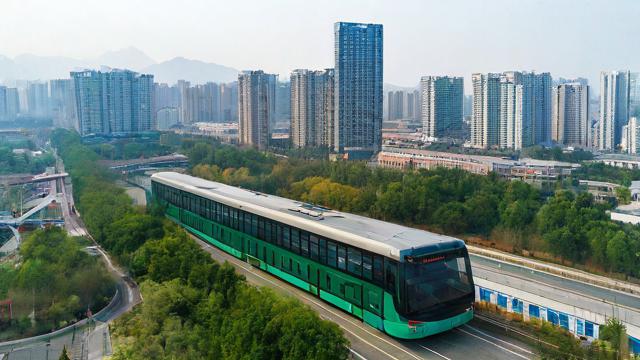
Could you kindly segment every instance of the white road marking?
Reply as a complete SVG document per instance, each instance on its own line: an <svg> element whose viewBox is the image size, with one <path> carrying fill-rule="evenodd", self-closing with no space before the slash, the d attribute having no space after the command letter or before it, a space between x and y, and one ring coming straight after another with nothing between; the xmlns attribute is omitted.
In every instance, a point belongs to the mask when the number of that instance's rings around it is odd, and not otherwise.
<svg viewBox="0 0 640 360"><path fill-rule="evenodd" d="M419 344L419 346L426 350L427 350L436 355L442 358L447 360L451 360L451 359L439 353L434 350L427 347Z"/></svg>
<svg viewBox="0 0 640 360"><path fill-rule="evenodd" d="M476 332L485 336L501 342L518 349L526 353L533 355L536 355L531 351L529 350L502 339L495 337L484 332L478 329L467 324L463 325L469 328Z"/></svg>
<svg viewBox="0 0 640 360"><path fill-rule="evenodd" d="M367 360L366 358L354 350L355 349L349 348L349 351L358 357L363 360Z"/></svg>
<svg viewBox="0 0 640 360"><path fill-rule="evenodd" d="M497 347L523 359L529 360L529 358L523 355L511 350L504 347L498 344L493 342L474 334L468 332L460 328L455 329L457 330L464 333L479 339L488 343L492 344Z"/></svg>

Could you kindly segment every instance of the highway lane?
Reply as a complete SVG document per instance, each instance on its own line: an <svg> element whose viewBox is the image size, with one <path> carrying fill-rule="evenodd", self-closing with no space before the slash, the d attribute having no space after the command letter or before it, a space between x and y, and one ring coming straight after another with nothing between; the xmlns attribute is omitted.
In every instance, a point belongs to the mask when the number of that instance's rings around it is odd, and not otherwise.
<svg viewBox="0 0 640 360"><path fill-rule="evenodd" d="M579 309L591 311L607 317L615 317L628 324L640 327L640 298L634 295L593 285L570 279L566 279L555 275L510 264L487 258L472 255L472 264L474 277L484 279L532 294Z"/></svg>
<svg viewBox="0 0 640 360"><path fill-rule="evenodd" d="M540 271L482 256L470 254L471 264L476 275L476 268L481 270L507 274L528 279L546 284L555 287L586 295L590 297L600 299L612 303L630 307L640 309L640 296L635 295L620 291L606 288L576 280L564 278L560 276Z"/></svg>
<svg viewBox="0 0 640 360"><path fill-rule="evenodd" d="M532 359L536 358L534 351L527 345L502 335L479 329L473 322L460 328L422 340L410 341L395 339L365 324L356 318L307 293L220 250L194 236L192 236L204 250L211 254L212 258L219 262L227 261L235 267L240 274L244 275L251 284L268 287L281 294L296 297L319 313L322 318L335 322L340 326L351 343L351 349L354 359L391 359L400 360L409 359L413 360L420 359L472 359L476 360L503 359Z"/></svg>

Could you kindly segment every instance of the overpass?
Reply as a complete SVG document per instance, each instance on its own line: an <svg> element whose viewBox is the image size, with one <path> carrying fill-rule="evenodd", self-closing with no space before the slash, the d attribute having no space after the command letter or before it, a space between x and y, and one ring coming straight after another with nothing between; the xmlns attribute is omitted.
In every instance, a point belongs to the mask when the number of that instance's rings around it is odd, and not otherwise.
<svg viewBox="0 0 640 360"><path fill-rule="evenodd" d="M28 175L8 176L4 176L0 177L0 184L4 184L10 186L51 181L53 180L62 179L70 175L66 173L50 174Z"/></svg>
<svg viewBox="0 0 640 360"><path fill-rule="evenodd" d="M144 169L152 169L166 167L183 167L188 166L188 157L178 153L169 155L127 160L119 160L113 161L105 160L101 160L100 164L105 166L111 169L126 172L136 171Z"/></svg>

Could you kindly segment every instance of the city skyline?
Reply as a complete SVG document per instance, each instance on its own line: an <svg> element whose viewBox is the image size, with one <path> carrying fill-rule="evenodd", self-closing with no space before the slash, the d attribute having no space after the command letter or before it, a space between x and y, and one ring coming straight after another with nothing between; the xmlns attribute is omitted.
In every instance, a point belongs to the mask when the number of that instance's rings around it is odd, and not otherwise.
<svg viewBox="0 0 640 360"><path fill-rule="evenodd" d="M163 1L155 2L153 8L142 2L118 6L118 0L111 7L95 6L82 6L76 1L49 3L37 1L7 1L0 17L0 41L3 45L0 54L11 57L26 53L41 55L92 58L106 51L135 46L157 61L182 56L234 67L240 70L262 68L271 73L278 73L282 80L295 68L328 68L332 66L332 39L327 34L335 21L353 21L384 24L386 31L385 82L400 86L416 86L421 76L429 74L436 75L465 76L469 93L471 74L512 70L533 70L552 73L556 77L586 77L596 85L600 71L639 68L640 51L623 40L640 36L640 28L633 19L634 7L640 10L640 3L626 2L629 11L622 12L603 1L592 1L587 5L577 1L556 2L544 1L518 3L503 1L478 4L470 1L449 4L430 2L407 1L392 5L377 1L362 1L345 4L330 3L307 14L302 11L295 17L282 16L288 9L293 8L293 2L281 1L274 5L246 1L222 6L198 1L190 2L188 6ZM572 19L578 19L585 24L598 24L576 31ZM249 21L237 21L237 8L250 9L242 13ZM87 42L80 39L86 33L91 33L98 41ZM523 15L536 17L536 21L520 22ZM487 20L489 16L501 19L499 24ZM142 12L149 13L143 21L137 14ZM470 54L483 54L470 61ZM296 51L290 51L292 42L296 44ZM515 31L501 31L508 26ZM566 36L553 36L562 31ZM58 19L67 19L62 25ZM123 7L132 11L120 11Z"/></svg>

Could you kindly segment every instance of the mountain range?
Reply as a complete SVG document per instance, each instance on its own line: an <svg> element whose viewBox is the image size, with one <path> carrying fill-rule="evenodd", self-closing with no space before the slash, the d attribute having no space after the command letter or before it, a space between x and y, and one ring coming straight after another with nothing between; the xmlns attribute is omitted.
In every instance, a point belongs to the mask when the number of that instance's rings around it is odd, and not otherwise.
<svg viewBox="0 0 640 360"><path fill-rule="evenodd" d="M162 62L157 62L137 48L131 47L119 50L107 52L95 58L80 59L58 56L41 56L30 54L19 55L12 59L8 57L0 55L0 82L10 84L16 80L45 80L61 78L69 78L69 71L88 69L98 69L105 67L124 69L128 69L142 73L153 74L156 82L164 82L172 84L181 79L187 80L196 83L217 82L219 83L237 80L238 70L227 66L179 57Z"/></svg>

